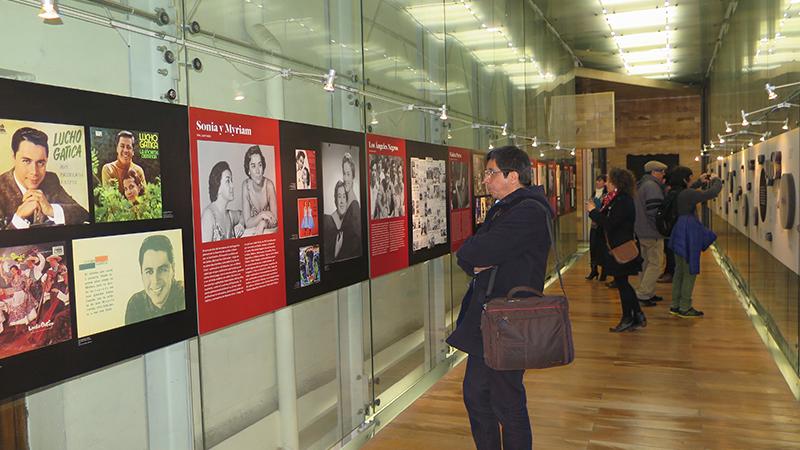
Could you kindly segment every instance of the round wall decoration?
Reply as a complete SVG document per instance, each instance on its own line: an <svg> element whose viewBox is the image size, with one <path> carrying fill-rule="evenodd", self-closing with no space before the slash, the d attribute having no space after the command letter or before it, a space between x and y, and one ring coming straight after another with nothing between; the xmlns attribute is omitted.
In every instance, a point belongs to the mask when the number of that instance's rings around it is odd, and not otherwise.
<svg viewBox="0 0 800 450"><path fill-rule="evenodd" d="M792 174L787 173L780 177L780 181L779 183L780 189L778 194L777 207L779 212L780 222L781 226L785 229L790 229L793 227L796 207L796 196L795 185Z"/></svg>
<svg viewBox="0 0 800 450"><path fill-rule="evenodd" d="M762 167L760 174L759 181L759 187L758 191L759 195L759 207L761 223L765 221L767 214L768 199L767 184L767 173L766 169Z"/></svg>
<svg viewBox="0 0 800 450"><path fill-rule="evenodd" d="M742 225L746 228L749 224L749 215L750 207L749 194L744 194L741 208L743 213L741 215L742 221Z"/></svg>

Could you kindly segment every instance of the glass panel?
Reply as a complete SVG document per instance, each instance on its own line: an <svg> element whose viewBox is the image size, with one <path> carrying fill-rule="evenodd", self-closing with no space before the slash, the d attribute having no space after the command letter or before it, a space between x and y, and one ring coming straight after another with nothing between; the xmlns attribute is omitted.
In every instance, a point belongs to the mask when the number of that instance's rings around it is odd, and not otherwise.
<svg viewBox="0 0 800 450"><path fill-rule="evenodd" d="M430 283L428 266L433 263L430 261L371 280L372 338L373 359L376 399L379 399L381 409L386 406L420 379L430 368L429 344L426 326L429 322Z"/></svg>
<svg viewBox="0 0 800 450"><path fill-rule="evenodd" d="M182 62L183 52L175 45L142 28L133 26L126 30L120 23L109 21L106 10L80 3L81 7L91 12L82 13L86 20L78 19L64 14L64 25L45 25L37 15L37 8L5 1L0 19L0 30L15 43L7 49L0 64L0 76L14 79L147 99L167 101L165 97L169 89L175 89L178 103L185 103L186 99ZM165 60L166 51L172 52L176 60L170 63ZM91 49L92 57L87 57L87 49ZM67 2L71 6L78 2Z"/></svg>

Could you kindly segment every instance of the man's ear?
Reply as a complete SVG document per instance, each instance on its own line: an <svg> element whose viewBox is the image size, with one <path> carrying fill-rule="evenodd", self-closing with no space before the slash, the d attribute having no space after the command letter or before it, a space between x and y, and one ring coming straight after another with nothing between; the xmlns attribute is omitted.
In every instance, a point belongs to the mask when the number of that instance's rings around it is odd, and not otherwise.
<svg viewBox="0 0 800 450"><path fill-rule="evenodd" d="M509 181L519 183L519 173L516 171L510 171L508 174Z"/></svg>

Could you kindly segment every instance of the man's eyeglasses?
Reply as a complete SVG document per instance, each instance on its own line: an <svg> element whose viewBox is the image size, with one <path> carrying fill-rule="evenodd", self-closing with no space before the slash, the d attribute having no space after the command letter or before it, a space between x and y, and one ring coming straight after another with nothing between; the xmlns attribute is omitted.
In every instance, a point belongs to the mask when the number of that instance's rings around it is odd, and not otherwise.
<svg viewBox="0 0 800 450"><path fill-rule="evenodd" d="M507 173L502 170L496 169L487 169L483 171L484 177L491 177L495 174L500 173Z"/></svg>

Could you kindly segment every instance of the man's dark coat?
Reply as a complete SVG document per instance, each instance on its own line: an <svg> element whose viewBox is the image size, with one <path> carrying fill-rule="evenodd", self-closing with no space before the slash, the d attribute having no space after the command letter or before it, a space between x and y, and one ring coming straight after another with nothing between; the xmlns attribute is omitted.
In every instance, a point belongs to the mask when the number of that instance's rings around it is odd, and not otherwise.
<svg viewBox="0 0 800 450"><path fill-rule="evenodd" d="M50 203L60 205L64 212L65 224L81 224L88 220L88 212L75 201L64 189L61 185L58 176L52 172L47 172L38 189L42 191ZM22 202L22 194L14 178L12 169L0 175L0 216L4 222L0 226L4 229L13 229L12 219L17 209Z"/></svg>

